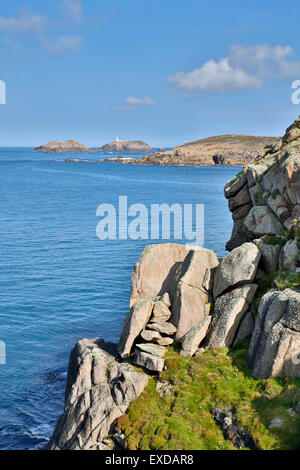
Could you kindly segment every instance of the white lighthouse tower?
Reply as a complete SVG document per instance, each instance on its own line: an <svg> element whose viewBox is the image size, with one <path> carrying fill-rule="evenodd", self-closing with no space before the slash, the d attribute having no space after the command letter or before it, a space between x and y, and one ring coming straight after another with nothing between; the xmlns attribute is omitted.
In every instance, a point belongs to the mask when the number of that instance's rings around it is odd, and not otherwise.
<svg viewBox="0 0 300 470"><path fill-rule="evenodd" d="M120 142L120 140L118 136L116 136L116 142Z"/></svg>

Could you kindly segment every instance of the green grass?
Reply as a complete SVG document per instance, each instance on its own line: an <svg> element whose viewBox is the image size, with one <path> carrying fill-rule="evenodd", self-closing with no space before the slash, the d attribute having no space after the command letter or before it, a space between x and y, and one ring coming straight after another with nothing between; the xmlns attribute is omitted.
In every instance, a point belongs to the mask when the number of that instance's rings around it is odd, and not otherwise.
<svg viewBox="0 0 300 470"><path fill-rule="evenodd" d="M261 449L300 449L300 415L290 416L289 411L295 403L296 395L300 400L300 379L287 378L283 379L256 380L252 378L246 359L247 345L237 345L230 353L225 349L207 351L197 358L183 358L173 347L169 348L166 358L168 369L161 374L160 380L170 383L172 387L172 393L161 398L155 387L155 378L150 378L148 386L139 398L130 404L127 414L119 419L118 424L127 436L129 449L156 450L162 449L169 450L234 449L233 443L224 439L222 432L212 419L210 412L212 405L227 409L234 409L239 425L249 431ZM271 420L280 417L285 421L281 428L270 430L268 426Z"/></svg>
<svg viewBox="0 0 300 470"><path fill-rule="evenodd" d="M274 246L279 245L282 247L283 247L286 241L286 239L282 236L272 235L268 235L270 236L265 236L263 239L263 243Z"/></svg>
<svg viewBox="0 0 300 470"><path fill-rule="evenodd" d="M283 270L277 272L276 278L274 278L274 284L275 284L277 288L281 289L292 288L299 288L300 286L300 273Z"/></svg>

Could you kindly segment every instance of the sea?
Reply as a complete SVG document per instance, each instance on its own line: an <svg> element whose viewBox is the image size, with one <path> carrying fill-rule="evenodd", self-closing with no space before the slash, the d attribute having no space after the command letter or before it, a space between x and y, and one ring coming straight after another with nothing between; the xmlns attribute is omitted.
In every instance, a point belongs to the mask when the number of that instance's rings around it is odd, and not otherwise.
<svg viewBox="0 0 300 470"><path fill-rule="evenodd" d="M225 246L232 229L232 221L223 192L224 185L241 169L235 166L156 166L126 165L102 160L119 154L97 151L92 154L78 154L70 156L78 162L63 161L71 155L59 154L53 155L34 152L33 148L11 148L0 148L0 449L39 449L47 442L63 409L65 384L70 350L79 339L100 337L108 341L117 341L125 317L129 309L130 281L133 268L145 246L154 243L190 243L190 240L174 238L172 231L162 240L119 238L102 240L98 238L96 231L99 220L96 209L103 204L109 204L118 210L119 196L127 196L128 205L141 204L150 209L151 204L181 204L204 205L204 246L215 251L220 258L226 254ZM129 157L138 158L145 154L135 153Z"/></svg>

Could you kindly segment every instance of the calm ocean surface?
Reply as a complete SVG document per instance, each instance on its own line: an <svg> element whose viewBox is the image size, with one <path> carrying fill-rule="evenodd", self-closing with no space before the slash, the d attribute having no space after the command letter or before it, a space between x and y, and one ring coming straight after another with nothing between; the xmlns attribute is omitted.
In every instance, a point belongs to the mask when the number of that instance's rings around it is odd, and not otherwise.
<svg viewBox="0 0 300 470"><path fill-rule="evenodd" d="M230 236L232 222L223 193L224 184L238 171L240 167L164 167L82 162L78 163L60 162L66 155L48 155L34 153L32 149L2 148L0 154L0 341L6 342L6 365L0 365L0 449L34 449L47 441L63 408L64 387L69 353L75 342L84 337L99 337L116 342L128 307L131 272L144 247L152 241L100 241L96 235L97 218L96 209L100 203L111 203L117 206L119 195L128 195L128 204L143 203L149 208L152 203L205 204L205 247L212 249L221 257L225 254L225 243ZM71 156L73 158L103 158L105 154L98 152L90 155Z"/></svg>

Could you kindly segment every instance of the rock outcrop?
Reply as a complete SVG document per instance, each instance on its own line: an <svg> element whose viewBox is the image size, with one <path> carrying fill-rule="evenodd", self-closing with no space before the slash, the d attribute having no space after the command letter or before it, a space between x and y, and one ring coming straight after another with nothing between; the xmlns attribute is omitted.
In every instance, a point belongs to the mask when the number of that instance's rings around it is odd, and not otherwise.
<svg viewBox="0 0 300 470"><path fill-rule="evenodd" d="M231 238L227 245L229 251L245 242L260 238L267 235L280 237L285 235L286 230L291 226L292 221L300 218L300 156L299 147L300 143L299 130L300 119L298 119L287 130L279 146L268 148L263 156L256 158L254 162L244 167L242 171L225 186L225 195L229 200L229 205L234 221L234 226Z"/></svg>
<svg viewBox="0 0 300 470"><path fill-rule="evenodd" d="M168 346L179 342L182 357L201 354L205 349L228 348L251 337L248 353L248 361L256 378L300 376L300 118L287 131L281 142L269 147L264 156L249 164L224 187L234 222L232 237L228 245L230 253L219 261L214 251L203 248L172 244L151 245L145 249L133 272L131 284L130 310L124 321L118 345L107 344L99 340L81 340L72 352L69 367L64 412L47 447L51 449L106 449L106 442L102 441L112 430L113 422L125 413L130 402L142 393L148 381L148 374L159 378L168 365ZM212 411L214 419L237 448L245 447L256 448L248 433L236 424L233 412L213 407ZM113 440L126 449L126 436L119 435Z"/></svg>
<svg viewBox="0 0 300 470"><path fill-rule="evenodd" d="M73 140L68 140L65 142L52 141L47 144L39 146L34 149L36 152L51 153L81 153L92 152L92 150L88 147L83 144L77 142Z"/></svg>
<svg viewBox="0 0 300 470"><path fill-rule="evenodd" d="M215 270L213 295L215 299L228 290L253 281L255 277L256 272L261 255L259 248L253 243L246 243L233 250L230 254L223 258L221 262Z"/></svg>
<svg viewBox="0 0 300 470"><path fill-rule="evenodd" d="M148 376L141 371L137 372L132 365L118 361L116 353L116 346L111 343L105 343L102 339L84 340L79 342L71 352L66 389L64 411L46 448L48 450L102 450L106 447L102 441L111 432L114 421L125 413L131 401L141 394L148 382Z"/></svg>
<svg viewBox="0 0 300 470"><path fill-rule="evenodd" d="M142 141L137 140L133 141L122 141L116 140L101 147L100 150L107 151L151 151L152 149L148 144Z"/></svg>
<svg viewBox="0 0 300 470"><path fill-rule="evenodd" d="M130 305L131 307L140 299L145 297L161 295L171 292L172 284L176 270L181 262L185 259L190 249L184 245L168 243L170 244L158 244L147 246L144 250L139 260L135 265L131 281L131 286Z"/></svg>

